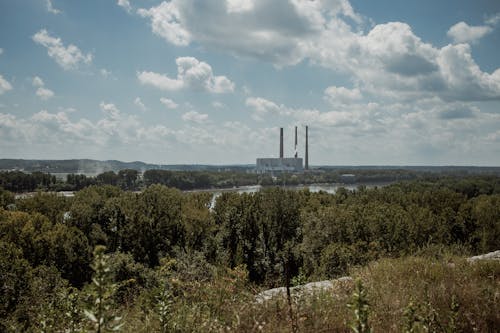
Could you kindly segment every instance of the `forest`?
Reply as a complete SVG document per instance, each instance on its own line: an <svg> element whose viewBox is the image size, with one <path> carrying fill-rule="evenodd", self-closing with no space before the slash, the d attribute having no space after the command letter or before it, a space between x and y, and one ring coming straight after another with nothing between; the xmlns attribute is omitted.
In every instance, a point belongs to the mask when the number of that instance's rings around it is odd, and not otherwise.
<svg viewBox="0 0 500 333"><path fill-rule="evenodd" d="M257 332L403 332L493 332L500 327L500 265L499 261L466 262L468 256L500 250L500 176L438 177L398 182L388 186L370 189L361 186L353 192L341 187L335 194L270 187L255 193L222 193L213 206L211 192L180 192L174 183L162 182L161 173L143 176L141 191L134 191L125 171L114 185L90 184L69 197L41 191L32 196L15 199L15 182L3 182L0 191L0 332L98 332L113 331L136 332ZM274 287L301 285L308 282L334 279L351 275L352 282L340 283L332 290L306 295L274 299L263 304L257 303L255 297L260 291ZM45 181L49 186L53 179L49 176Z"/></svg>

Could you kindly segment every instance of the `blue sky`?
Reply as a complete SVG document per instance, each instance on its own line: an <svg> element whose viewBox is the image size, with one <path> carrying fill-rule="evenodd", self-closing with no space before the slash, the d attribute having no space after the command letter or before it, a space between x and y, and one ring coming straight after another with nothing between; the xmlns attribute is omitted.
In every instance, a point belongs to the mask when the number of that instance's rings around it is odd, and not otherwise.
<svg viewBox="0 0 500 333"><path fill-rule="evenodd" d="M156 163L241 164L254 163L256 157L273 157L279 153L279 127L285 127L285 155L293 155L293 126L299 126L299 155L303 156L305 124L310 126L310 163L314 165L500 165L500 2L494 1L306 0L231 0L209 1L185 0L95 0L77 1L49 0L0 0L0 158L68 159L73 158L115 159Z"/></svg>

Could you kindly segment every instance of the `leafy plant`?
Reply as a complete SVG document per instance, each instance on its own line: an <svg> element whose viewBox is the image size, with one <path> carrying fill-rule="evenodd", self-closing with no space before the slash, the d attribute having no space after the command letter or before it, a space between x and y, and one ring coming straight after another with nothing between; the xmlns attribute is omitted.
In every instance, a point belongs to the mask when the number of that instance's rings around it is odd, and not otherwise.
<svg viewBox="0 0 500 333"><path fill-rule="evenodd" d="M94 271L92 280L91 299L93 299L91 308L84 310L85 315L88 319L90 323L90 327L93 332L99 333L104 332L119 331L124 324L122 317L117 315L114 311L114 307L113 296L116 290L116 284L113 283L112 274L108 260L108 255L105 254L106 247L102 246L96 246L94 252L94 260L91 266Z"/></svg>
<svg viewBox="0 0 500 333"><path fill-rule="evenodd" d="M366 290L361 281L362 280L357 280L351 303L348 304L348 307L352 309L354 313L354 319L351 328L355 333L370 333L372 332L368 322L369 312L369 304Z"/></svg>
<svg viewBox="0 0 500 333"><path fill-rule="evenodd" d="M161 288L156 298L155 311L158 317L160 325L160 331L163 333L169 332L169 330L171 327L171 316L172 296L170 292L168 284L165 282Z"/></svg>

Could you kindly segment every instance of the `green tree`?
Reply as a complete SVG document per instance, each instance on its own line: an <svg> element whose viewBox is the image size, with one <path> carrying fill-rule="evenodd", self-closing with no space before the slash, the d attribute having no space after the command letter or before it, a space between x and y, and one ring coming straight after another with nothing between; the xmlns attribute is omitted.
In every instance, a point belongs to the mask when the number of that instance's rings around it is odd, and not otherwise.
<svg viewBox="0 0 500 333"><path fill-rule="evenodd" d="M13 314L29 287L29 283L31 276L31 268L29 264L22 256L22 251L11 243L0 240L0 311L0 331L6 331L7 322L5 321Z"/></svg>

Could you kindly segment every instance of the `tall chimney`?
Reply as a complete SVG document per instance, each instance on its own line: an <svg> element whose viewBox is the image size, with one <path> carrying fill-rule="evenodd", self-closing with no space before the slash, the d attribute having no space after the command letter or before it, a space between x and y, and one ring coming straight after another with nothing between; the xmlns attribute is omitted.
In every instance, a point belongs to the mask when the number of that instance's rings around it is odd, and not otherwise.
<svg viewBox="0 0 500 333"><path fill-rule="evenodd" d="M284 157L283 144L283 128L280 128L280 158L283 158Z"/></svg>
<svg viewBox="0 0 500 333"><path fill-rule="evenodd" d="M306 126L305 146L305 170L307 170L309 169L308 154L308 126Z"/></svg>
<svg viewBox="0 0 500 333"><path fill-rule="evenodd" d="M297 134L297 126L295 126L295 152L294 157L297 158L298 156L298 152L297 147L298 143Z"/></svg>

